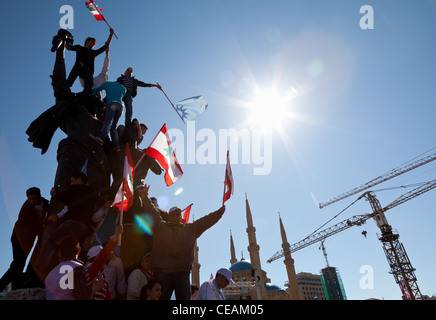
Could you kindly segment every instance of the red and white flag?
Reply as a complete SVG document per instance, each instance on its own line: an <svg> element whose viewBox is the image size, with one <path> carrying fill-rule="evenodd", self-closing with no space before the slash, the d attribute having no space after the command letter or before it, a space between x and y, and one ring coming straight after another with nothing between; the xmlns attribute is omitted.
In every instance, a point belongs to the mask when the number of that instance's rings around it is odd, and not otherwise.
<svg viewBox="0 0 436 320"><path fill-rule="evenodd" d="M189 221L190 214L191 208L193 204L193 203L191 204L181 212L182 219L181 220L182 223L188 223Z"/></svg>
<svg viewBox="0 0 436 320"><path fill-rule="evenodd" d="M86 7L87 7L96 20L100 21L104 21L105 19L102 14L101 12L103 9L98 8L98 6L93 2L95 1L91 0L86 2L85 3Z"/></svg>
<svg viewBox="0 0 436 320"><path fill-rule="evenodd" d="M229 152L228 150L227 152L227 162L225 175L225 179L224 184L225 184L224 188L223 205L227 200L231 199L230 198L233 194L234 189L234 185L231 167L230 165Z"/></svg>
<svg viewBox="0 0 436 320"><path fill-rule="evenodd" d="M128 144L126 144L124 163L123 180L121 184L115 197L113 205L117 207L124 212L128 210L132 206L133 202L133 197L134 191L133 187L134 171L134 165L132 156ZM123 208L121 206L123 202Z"/></svg>
<svg viewBox="0 0 436 320"><path fill-rule="evenodd" d="M169 137L166 125L165 123L150 145L144 153L157 160L161 166L166 172L164 176L165 181L168 186L172 185L182 177L183 173L182 169L177 159L174 151L171 145L171 141Z"/></svg>

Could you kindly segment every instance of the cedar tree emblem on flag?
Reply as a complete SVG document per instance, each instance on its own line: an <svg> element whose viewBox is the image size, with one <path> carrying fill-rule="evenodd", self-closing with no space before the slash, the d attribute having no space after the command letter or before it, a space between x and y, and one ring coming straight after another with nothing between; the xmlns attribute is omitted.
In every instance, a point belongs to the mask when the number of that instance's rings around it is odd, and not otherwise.
<svg viewBox="0 0 436 320"><path fill-rule="evenodd" d="M146 150L144 154L148 155L158 161L161 166L166 172L164 176L165 181L168 186L172 185L182 177L183 173L182 169L177 159L174 151L171 145L171 141L169 137L166 125L165 123L150 145Z"/></svg>
<svg viewBox="0 0 436 320"><path fill-rule="evenodd" d="M206 100L203 96L198 96L189 98L176 103L175 109L185 124L189 121L194 119L206 110L208 106L208 102Z"/></svg>

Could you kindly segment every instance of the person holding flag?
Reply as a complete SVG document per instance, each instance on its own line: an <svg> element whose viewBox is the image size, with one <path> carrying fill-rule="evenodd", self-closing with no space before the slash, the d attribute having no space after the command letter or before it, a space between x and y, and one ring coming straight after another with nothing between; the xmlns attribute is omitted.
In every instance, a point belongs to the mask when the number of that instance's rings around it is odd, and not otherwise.
<svg viewBox="0 0 436 320"><path fill-rule="evenodd" d="M125 114L125 123L126 129L132 121L133 109L132 105L133 99L137 94L137 87L155 87L162 91L162 87L158 84L154 84L146 83L137 79L133 75L132 77L133 71L133 67L128 67L124 73L116 80L121 84L127 89L126 95L122 98L125 104L126 113Z"/></svg>
<svg viewBox="0 0 436 320"><path fill-rule="evenodd" d="M153 243L151 261L151 269L154 274L156 279L162 282L163 288L161 300L170 300L173 290L177 300L191 300L191 295L190 274L193 262L195 241L207 230L217 223L221 218L225 211L225 206L199 219L192 223L181 223L181 214L182 210L176 207L171 208L168 213L168 221L164 221L161 217L160 212L154 205L148 196L149 186L145 186L145 190L147 195L143 200L143 207L146 212L152 214L154 218L153 233Z"/></svg>
<svg viewBox="0 0 436 320"><path fill-rule="evenodd" d="M95 57L104 52L110 45L114 33L114 29L110 28L110 34L107 40L103 46L96 50L92 49L96 46L96 38L88 37L85 41L84 46L78 45L71 46L70 42L66 42L66 49L72 51L76 51L76 59L75 63L66 81L71 88L79 75L84 81L84 88L83 92L86 94L91 94L91 92L93 85L94 65Z"/></svg>

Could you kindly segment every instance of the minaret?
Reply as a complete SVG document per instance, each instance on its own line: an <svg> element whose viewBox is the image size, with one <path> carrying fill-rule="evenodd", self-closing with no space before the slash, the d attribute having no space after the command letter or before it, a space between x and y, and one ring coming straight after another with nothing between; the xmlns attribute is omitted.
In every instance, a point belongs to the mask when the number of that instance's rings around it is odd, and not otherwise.
<svg viewBox="0 0 436 320"><path fill-rule="evenodd" d="M247 227L246 231L247 231L249 243L248 250L250 255L251 265L256 275L260 278L260 283L259 288L262 296L257 298L262 299L263 294L264 290L264 284L266 283L263 272L262 272L259 252L260 248L257 243L255 231L257 231L253 225L252 215L246 194L246 207ZM257 281L257 279L254 280Z"/></svg>
<svg viewBox="0 0 436 320"><path fill-rule="evenodd" d="M236 256L235 253L235 249L233 240L231 231L230 233L230 246L231 254L230 265L232 265L237 262Z"/></svg>
<svg viewBox="0 0 436 320"><path fill-rule="evenodd" d="M291 256L290 248L290 244L288 243L287 238L281 218L279 213L280 228L282 240L282 246L285 258L284 261L287 271L289 287L290 300L300 300L299 296L298 289L297 279L294 266L294 260Z"/></svg>

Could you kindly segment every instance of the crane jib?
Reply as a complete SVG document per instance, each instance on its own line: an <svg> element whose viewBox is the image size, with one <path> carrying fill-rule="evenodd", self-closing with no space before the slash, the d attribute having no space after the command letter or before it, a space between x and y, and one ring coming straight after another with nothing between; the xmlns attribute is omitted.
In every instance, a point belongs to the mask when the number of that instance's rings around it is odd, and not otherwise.
<svg viewBox="0 0 436 320"><path fill-rule="evenodd" d="M387 173L372 180L366 183L359 187L357 187L349 191L337 196L329 200L319 204L319 208L323 208L333 203L337 202L350 196L358 193L371 187L391 179L430 162L436 159L436 152L430 155L411 163L392 170Z"/></svg>

